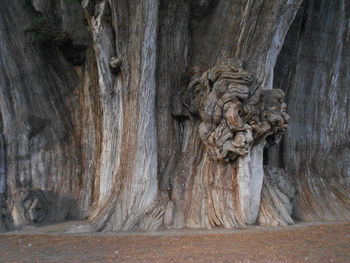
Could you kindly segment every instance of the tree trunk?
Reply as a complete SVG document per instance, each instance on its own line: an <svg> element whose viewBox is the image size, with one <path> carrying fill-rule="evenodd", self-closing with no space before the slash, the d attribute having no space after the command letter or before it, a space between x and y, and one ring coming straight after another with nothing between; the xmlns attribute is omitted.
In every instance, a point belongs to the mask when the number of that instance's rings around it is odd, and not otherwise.
<svg viewBox="0 0 350 263"><path fill-rule="evenodd" d="M276 66L274 84L276 88L283 88L286 92L286 99L291 117L289 128L279 149L271 150L271 164L284 166L289 174L295 178L297 194L295 200L295 217L301 220L313 221L350 219L350 194L349 189L350 182L349 141L350 121L349 89L350 51L349 40L350 2L345 0L337 2L310 0L303 4L287 36Z"/></svg>
<svg viewBox="0 0 350 263"><path fill-rule="evenodd" d="M349 184L347 134L347 78L348 64L349 0L334 3L296 0L273 1L225 0L158 1L104 0L15 0L4 3L0 10L0 46L2 70L0 74L0 212L4 215L0 221L0 231L29 224L72 219L88 219L90 230L152 230L160 228L210 228L218 226L229 228L247 224L282 225L293 223L293 216L304 220L348 218L349 212L349 193L344 184ZM272 146L288 124L289 114L292 118L281 145ZM289 110L286 115L283 94L284 89ZM316 27L320 34L312 35ZM315 201L322 196L321 203Z"/></svg>

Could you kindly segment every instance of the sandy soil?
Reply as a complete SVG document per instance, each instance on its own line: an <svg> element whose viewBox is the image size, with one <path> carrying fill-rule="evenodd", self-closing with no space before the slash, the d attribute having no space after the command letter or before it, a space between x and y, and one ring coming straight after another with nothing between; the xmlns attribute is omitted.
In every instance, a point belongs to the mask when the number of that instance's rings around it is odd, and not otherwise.
<svg viewBox="0 0 350 263"><path fill-rule="evenodd" d="M304 262L333 262L350 263L350 222L340 222L336 223L325 223L301 224L284 228L267 228L253 227L237 230L189 231L168 231L145 234L127 233L106 233L71 235L56 232L63 226L50 227L28 230L22 234L13 233L0 235L0 262L153 262L235 262L250 263L255 262L278 263L289 262L293 263Z"/></svg>

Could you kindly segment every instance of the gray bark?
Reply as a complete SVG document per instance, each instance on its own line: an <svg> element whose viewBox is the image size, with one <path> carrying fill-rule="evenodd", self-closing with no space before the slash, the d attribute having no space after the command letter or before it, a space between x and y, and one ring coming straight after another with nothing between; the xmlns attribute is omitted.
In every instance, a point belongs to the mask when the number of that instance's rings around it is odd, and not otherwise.
<svg viewBox="0 0 350 263"><path fill-rule="evenodd" d="M275 69L275 87L284 89L286 93L286 99L291 117L289 128L279 149L273 149L268 156L273 165L283 165L296 181L295 215L298 219L311 221L349 219L350 198L349 185L350 178L349 145L349 132L350 128L349 117L349 88L350 52L349 41L350 1L317 1L309 0L304 3L289 32Z"/></svg>
<svg viewBox="0 0 350 263"><path fill-rule="evenodd" d="M29 214L31 219L38 202L33 196L29 211L19 209L28 201L19 199L17 192L44 193L47 213L46 222L85 218L91 224L78 231L174 228L209 228L220 226L230 228L245 224L278 225L293 224L292 211L297 218L305 220L349 218L349 203L347 185L349 181L347 135L349 129L348 120L347 90L349 65L349 1L329 2L305 1L300 9L302 0L265 1L195 0L158 1L104 0L100 1L50 0L17 0L4 2L0 9L0 114L0 212L5 215L6 221L0 219L0 230L11 229L11 219L19 226L34 222L22 215ZM211 114L200 106L219 99L212 91L204 92L205 73L218 67L229 58L239 59L255 83L245 82L249 98L232 98L222 106L219 123L235 122L242 113L234 108L239 103L262 113L254 115L264 127L245 120L251 126L244 135L247 141L250 128L254 138L248 143L244 154L230 145L218 160L211 156L212 145L201 134L203 125L210 125ZM279 146L271 146L279 135L278 120L286 120L282 100L272 105L279 91L264 92L277 87L285 91L291 119L287 133ZM227 76L246 73L225 68ZM231 137L243 133L231 124ZM16 203L16 211L6 204ZM233 81L228 76L223 81ZM197 79L203 74L201 82Z"/></svg>
<svg viewBox="0 0 350 263"><path fill-rule="evenodd" d="M82 186L89 177L82 174L81 116L79 106L80 81L77 72L72 64L64 58L68 58L75 45L71 44L59 50L52 37L63 41L60 30L56 33L51 30L55 22L54 18L36 12L31 5L20 1L7 1L1 6L0 39L1 66L0 81L0 106L2 126L1 132L5 142L4 145L6 160L5 174L8 200L20 188L38 188L44 190L52 201L47 220L63 220L70 217L75 218L84 218L84 212L87 208L82 205ZM63 50L68 52L63 56ZM92 191L87 187L86 192ZM34 30L29 33L25 30Z"/></svg>

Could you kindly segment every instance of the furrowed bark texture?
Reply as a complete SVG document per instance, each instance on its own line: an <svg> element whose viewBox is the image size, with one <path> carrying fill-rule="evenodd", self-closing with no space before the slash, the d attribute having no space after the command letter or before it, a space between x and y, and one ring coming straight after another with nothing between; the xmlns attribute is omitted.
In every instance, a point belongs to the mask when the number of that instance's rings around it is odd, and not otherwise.
<svg viewBox="0 0 350 263"><path fill-rule="evenodd" d="M170 175L164 174L162 179L170 178L168 189L170 198L165 215L165 224L169 227L203 227L210 228L214 226L234 227L234 226L255 223L259 210L260 194L263 175L261 146L255 146L249 155L234 162L224 164L210 159L198 136L198 118L187 118L180 114L177 108L181 102L176 102L172 113L178 117L181 130L178 136L178 129L173 129L173 135L167 138L180 137L181 151L175 149L173 154L169 154L167 167L164 171ZM231 57L236 57L241 59L249 70L256 76L258 84L266 88L272 88L269 79L278 53L290 23L301 1L280 2L270 1L223 1L205 2L195 1L190 4L189 19L189 31L184 31L180 40L189 36L189 45L184 41L175 42L183 46L180 50L180 54L176 57L175 64L183 61L178 59L184 57L189 49L189 56L184 60L183 68L190 70L194 65L207 69L223 59ZM172 3L161 7L168 22L159 24L169 26L168 32L174 27L178 13L172 10L176 8ZM184 4L179 0L178 6L183 14L181 19L186 20L186 12L182 11ZM162 50L174 50L172 42ZM266 10L266 16L259 16L260 10ZM169 152L172 141L166 144ZM175 89L169 85L169 94ZM166 41L175 41L165 39L161 44L166 45ZM260 43L254 47L249 43ZM177 79L177 83L181 84L181 79ZM160 154L160 161L165 159ZM160 167L166 164L159 163ZM165 147L160 144L159 148ZM162 135L162 131L157 130Z"/></svg>
<svg viewBox="0 0 350 263"><path fill-rule="evenodd" d="M38 188L46 192L50 202L47 220L63 220L67 218L82 218L90 203L84 201L84 195L91 195L91 189L88 185L89 175L83 176L82 153L85 149L81 143L83 122L79 106L81 85L79 77L74 67L65 57L73 61L76 55L74 48L80 45L86 45L89 38L88 31L82 32L74 41L68 33L65 37L61 33L65 24L69 29L78 28L82 23L71 26L68 22L80 16L54 17L56 5L50 7L45 15L35 10L32 5L19 1L8 1L2 4L0 23L0 63L1 67L0 82L1 95L0 100L1 124L1 156L5 155L5 159L1 163L1 181L6 180L5 190L8 201L18 191L23 188L32 189ZM62 42L61 51L53 42L53 37ZM53 32L51 27L56 28L58 32ZM62 15L65 13L62 6ZM39 5L39 1L33 1Z"/></svg>
<svg viewBox="0 0 350 263"><path fill-rule="evenodd" d="M293 224L292 211L296 217L306 220L347 218L349 214L348 191L349 177L347 137L349 128L347 97L349 47L349 0L334 2L306 0L301 7L302 0L193 0L189 1L73 0L15 0L4 3L0 9L0 95L0 216L0 231L35 223L87 218L89 223L75 231L112 230L153 230L159 228L210 228L218 226L230 228L246 224L277 225ZM284 112L283 93L284 89L291 119L290 127L280 146L273 146L288 122L289 116Z"/></svg>
<svg viewBox="0 0 350 263"><path fill-rule="evenodd" d="M98 200L91 217L92 222L96 224L98 230L108 226L112 229L131 229L138 225L141 219L146 217L146 213L156 200L158 183L157 176L157 147L155 97L156 91L156 43L158 7L158 3L152 0L143 2L139 4L126 1L113 1L110 5L106 0L96 5L95 17L91 17L91 25L93 33L95 53L97 57L99 80L102 96L102 139L98 188L99 192ZM121 71L117 74L113 74L110 69L110 58L116 56L122 60ZM156 211L154 217L158 217Z"/></svg>
<svg viewBox="0 0 350 263"><path fill-rule="evenodd" d="M268 162L274 165L282 164L296 181L295 215L298 219L311 221L350 219L350 199L349 184L350 180L349 143L349 136L350 126L349 119L350 109L349 100L350 40L349 36L350 30L350 1L337 1L337 2L309 0L304 3L297 16L288 34L275 69L275 87L284 89L286 93L286 99L291 117L289 128L280 147L271 151Z"/></svg>

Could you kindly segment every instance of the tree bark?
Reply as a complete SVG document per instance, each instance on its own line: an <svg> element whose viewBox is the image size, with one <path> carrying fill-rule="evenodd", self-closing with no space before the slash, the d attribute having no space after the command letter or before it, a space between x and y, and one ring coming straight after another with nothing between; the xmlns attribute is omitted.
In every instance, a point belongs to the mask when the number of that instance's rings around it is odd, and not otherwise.
<svg viewBox="0 0 350 263"><path fill-rule="evenodd" d="M237 0L176 0L172 1L90 0L17 0L4 3L0 9L0 50L1 54L0 99L0 194L5 202L0 208L7 221L0 221L0 230L10 229L18 214L11 205L15 199L25 207L26 200L17 199L19 191L29 196L42 190L48 202L31 200L31 211L47 203L46 222L86 218L90 225L84 230L152 230L160 228L210 228L220 226L228 228L249 224L274 225L293 224L293 216L304 220L349 218L348 192L343 183L349 183L346 143L348 110L346 89L349 53L347 49L349 25L349 0L333 3L306 0L300 8L302 0L263 1ZM280 146L272 146L287 121L281 93L273 88L284 89L289 107L290 126ZM219 85L231 82L232 91L219 92ZM215 127L210 136L217 139L211 142L202 128ZM221 127L229 127L224 148L224 136L218 132ZM219 115L208 111L214 100L218 111ZM244 146L236 146L240 137L245 138ZM36 223L27 218L22 225ZM252 109L255 113L242 113L244 109ZM320 34L311 34L316 27ZM300 107L301 100L309 104ZM333 131L327 134L325 126ZM315 201L322 196L322 203Z"/></svg>
<svg viewBox="0 0 350 263"><path fill-rule="evenodd" d="M349 74L350 66L348 62L350 57L349 37L350 1L341 1L335 2L310 0L304 2L287 36L275 69L275 87L284 89L286 93L286 99L291 115L290 125L279 149L274 149L268 155L270 163L277 166L282 165L295 178L297 194L295 200L295 217L301 220L312 221L350 219L349 168L349 132L350 128L349 119Z"/></svg>
<svg viewBox="0 0 350 263"><path fill-rule="evenodd" d="M56 6L47 7L49 13L40 13L46 10L42 5L36 11L33 6L39 5L39 1L33 1L33 5L28 1L8 1L1 6L0 39L1 64L0 82L1 96L0 101L1 123L1 135L4 139L1 151L5 151L5 172L3 176L6 181L6 193L8 200L18 190L24 188L39 188L46 192L52 202L47 219L51 221L63 220L67 218L83 218L89 204L84 201L84 194L91 195L91 189L88 185L91 175L83 173L82 154L84 150L81 142L82 124L79 93L81 88L78 70L66 59L76 45L82 45L85 40L82 36L77 36L77 43L68 44L60 50L54 42L53 37L58 41L72 41L72 39L65 40L62 32L52 32L58 19L53 17L51 13L55 13ZM89 38L88 31L85 31L85 39ZM65 20L61 20L62 28ZM69 16L70 21L75 19Z"/></svg>

